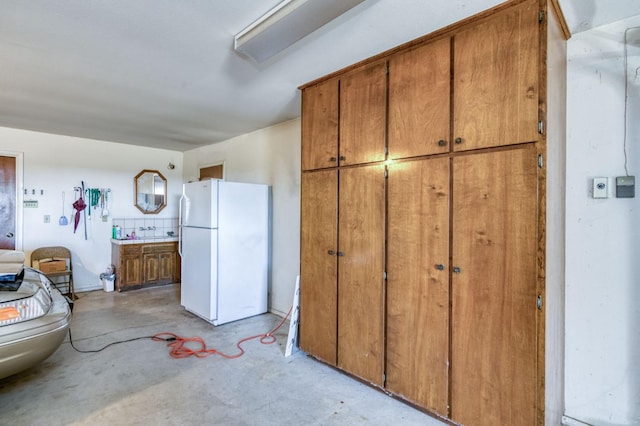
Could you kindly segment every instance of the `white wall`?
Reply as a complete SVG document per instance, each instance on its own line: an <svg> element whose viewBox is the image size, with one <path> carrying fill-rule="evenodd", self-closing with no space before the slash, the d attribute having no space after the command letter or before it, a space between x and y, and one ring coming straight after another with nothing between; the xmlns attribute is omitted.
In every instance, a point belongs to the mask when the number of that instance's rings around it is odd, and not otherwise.
<svg viewBox="0 0 640 426"><path fill-rule="evenodd" d="M640 191L636 188L636 199L593 199L591 195L592 178L625 176L623 143L625 94L623 37L625 28L640 25L640 15L631 19L576 34L568 42L568 97L566 293L566 382L565 387L566 415L592 425L640 425ZM629 89L627 147L628 169L630 175L640 176L640 29L629 33L636 46L629 46Z"/></svg>
<svg viewBox="0 0 640 426"><path fill-rule="evenodd" d="M219 143L184 152L184 177L186 181L197 180L199 167L224 162L225 179L230 181L267 184L272 187L272 267L269 305L271 311L283 314L287 312L292 302L296 277L299 273L300 235L299 209L300 205L300 120L296 119Z"/></svg>
<svg viewBox="0 0 640 426"><path fill-rule="evenodd" d="M23 208L22 247L28 260L31 252L37 247L62 244L71 250L74 263L74 284L76 291L103 288L99 276L111 262L111 218L134 217L145 217L133 204L133 177L143 169L157 169L167 178L169 197L167 207L157 215L147 217L177 217L182 181L182 153L173 151L133 146L123 144L5 128L0 128L0 156L21 153L24 160L23 176L17 178L23 182L20 192L27 188L28 194L23 196L25 200L33 199L38 201L38 208ZM70 219L74 197L74 187L80 186L83 180L88 187L111 188L112 203L109 207L110 216L107 222L102 222L97 215L87 222L88 239L84 240L84 226L82 220L75 235L72 226L59 226L58 221L62 213L62 191L66 192L64 214ZM166 169L169 161L178 166L173 170ZM51 223L44 223L44 215L50 215ZM36 195L31 194L31 189L36 189Z"/></svg>

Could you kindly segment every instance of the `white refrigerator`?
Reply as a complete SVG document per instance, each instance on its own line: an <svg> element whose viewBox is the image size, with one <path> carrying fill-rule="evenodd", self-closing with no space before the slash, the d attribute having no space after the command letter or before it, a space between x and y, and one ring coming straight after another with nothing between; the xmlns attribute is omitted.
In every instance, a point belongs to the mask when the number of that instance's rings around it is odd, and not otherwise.
<svg viewBox="0 0 640 426"><path fill-rule="evenodd" d="M267 312L269 261L269 224L270 220L269 189L267 185L239 183L210 179L184 184L180 204L179 252L182 258L181 277L181 304L187 310L216 326Z"/></svg>

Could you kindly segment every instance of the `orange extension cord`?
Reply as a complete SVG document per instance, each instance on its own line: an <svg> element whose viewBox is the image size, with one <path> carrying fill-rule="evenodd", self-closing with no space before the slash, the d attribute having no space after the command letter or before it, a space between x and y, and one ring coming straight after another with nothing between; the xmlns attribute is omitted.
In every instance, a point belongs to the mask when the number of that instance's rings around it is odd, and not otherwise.
<svg viewBox="0 0 640 426"><path fill-rule="evenodd" d="M229 355L212 348L207 348L206 344L201 337L184 338L169 332L164 332L153 335L152 340L157 341L168 342L167 346L171 348L169 354L172 358L180 359L192 356L199 358L204 358L216 354L228 359L240 358L245 352L241 345L247 341L259 338L261 344L272 344L276 342L276 338L272 335L285 323L292 310L292 306L286 315L277 327L265 334L261 334L241 339L236 345L240 352L233 355ZM188 343L195 343L199 345L199 348L193 349L187 346Z"/></svg>

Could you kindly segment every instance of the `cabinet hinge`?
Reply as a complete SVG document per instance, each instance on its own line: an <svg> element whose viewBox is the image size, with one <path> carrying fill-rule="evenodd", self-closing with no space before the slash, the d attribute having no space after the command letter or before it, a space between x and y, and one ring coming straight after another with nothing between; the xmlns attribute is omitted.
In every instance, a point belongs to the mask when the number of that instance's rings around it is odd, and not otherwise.
<svg viewBox="0 0 640 426"><path fill-rule="evenodd" d="M387 61L385 71L388 76L389 73L389 64Z"/></svg>
<svg viewBox="0 0 640 426"><path fill-rule="evenodd" d="M542 169L544 166L544 160L542 154L539 154L538 157L538 167Z"/></svg>
<svg viewBox="0 0 640 426"><path fill-rule="evenodd" d="M386 378L386 373L383 373L382 378L383 386L386 386L387 376Z"/></svg>
<svg viewBox="0 0 640 426"><path fill-rule="evenodd" d="M539 134L544 134L544 120L543 122L542 120L538 122L538 130Z"/></svg>
<svg viewBox="0 0 640 426"><path fill-rule="evenodd" d="M388 178L388 169L386 166L384 172L384 177L387 178Z"/></svg>
<svg viewBox="0 0 640 426"><path fill-rule="evenodd" d="M383 273L383 278L386 282L387 278L387 274L385 270Z"/></svg>
<svg viewBox="0 0 640 426"><path fill-rule="evenodd" d="M388 145L386 148L385 146L385 155L388 155L389 151Z"/></svg>
<svg viewBox="0 0 640 426"><path fill-rule="evenodd" d="M537 303L537 308L538 310L542 310L543 303L541 295L538 295L536 305Z"/></svg>
<svg viewBox="0 0 640 426"><path fill-rule="evenodd" d="M539 23L545 22L544 21L545 13L542 9L541 11L540 9L538 17L539 21Z"/></svg>

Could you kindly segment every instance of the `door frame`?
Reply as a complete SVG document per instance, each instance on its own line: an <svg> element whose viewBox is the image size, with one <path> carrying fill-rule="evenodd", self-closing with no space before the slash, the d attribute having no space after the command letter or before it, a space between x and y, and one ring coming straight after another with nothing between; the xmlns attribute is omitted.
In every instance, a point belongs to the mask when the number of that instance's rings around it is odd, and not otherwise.
<svg viewBox="0 0 640 426"><path fill-rule="evenodd" d="M0 156L13 157L16 159L16 168L15 172L16 180L16 199L14 215L15 215L15 249L22 251L23 249L23 216L24 208L23 210L24 192L24 177L23 173L24 169L24 152L8 151L0 150Z"/></svg>

